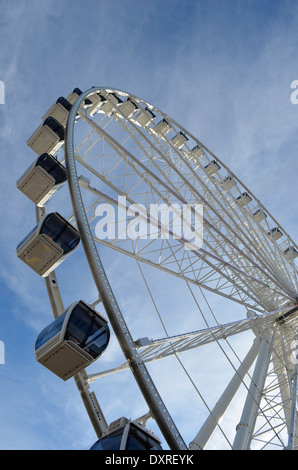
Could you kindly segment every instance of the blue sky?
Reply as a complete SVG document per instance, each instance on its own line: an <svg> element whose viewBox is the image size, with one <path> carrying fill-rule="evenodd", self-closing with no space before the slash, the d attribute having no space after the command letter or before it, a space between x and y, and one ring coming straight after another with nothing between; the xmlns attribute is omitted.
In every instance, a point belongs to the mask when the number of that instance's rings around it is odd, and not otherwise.
<svg viewBox="0 0 298 470"><path fill-rule="evenodd" d="M298 106L290 103L291 82L298 79L298 6L296 0L152 0L145 2L134 0L13 0L9 2L0 0L0 78L5 84L5 104L0 105L1 173L0 289L1 299L0 339L5 343L5 364L0 366L0 449L88 449L95 437L73 382L63 383L43 370L34 360L33 347L37 334L52 317L43 281L30 272L14 255L17 242L30 230L34 222L34 210L30 202L15 189L15 182L35 157L25 142L39 124L43 114L59 96L66 96L76 86L84 90L94 85L113 87L130 92L157 106L195 135L223 161L250 188L293 238L297 240L297 204ZM78 283L83 294L90 300L95 292L81 252L76 260L86 267L84 274L65 266L62 282L66 305L74 300L73 286ZM109 419L116 419L116 405L125 412L130 412L125 402L134 391L124 392L122 398L113 394L113 404L108 399L111 378L98 392L102 397ZM116 380L116 386L124 390L130 377L124 374ZM124 280L115 287L120 298L125 298L126 285ZM132 301L135 306L140 299L137 293ZM66 281L73 272L73 285ZM110 268L116 272L116 264Z"/></svg>

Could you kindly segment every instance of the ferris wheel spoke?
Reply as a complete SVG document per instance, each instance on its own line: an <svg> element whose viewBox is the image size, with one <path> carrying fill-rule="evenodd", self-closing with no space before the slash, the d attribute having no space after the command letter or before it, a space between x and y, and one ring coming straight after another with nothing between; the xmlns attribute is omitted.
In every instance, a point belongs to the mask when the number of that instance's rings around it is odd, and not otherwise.
<svg viewBox="0 0 298 470"><path fill-rule="evenodd" d="M152 261L152 254L155 252L151 248L154 242L151 240L146 247L146 244L142 249L138 249L137 253L132 253L132 255L137 255L139 259L146 261L144 257L144 253L147 253L150 259L149 262ZM120 241L116 238L114 242L110 241L106 242L102 240L98 240L95 235L98 242L109 245L115 249L127 254L130 254L126 249L120 246L121 243L125 245L126 241ZM177 263L177 257L174 261L168 262L164 259L160 260L160 249L158 246L156 253L157 253L158 265L159 269L168 269L170 263ZM191 254L187 254L188 259L188 263L186 265L186 271L182 272L182 275L187 275L187 270L191 269L192 265L197 262L197 255ZM117 204L113 198L109 197L96 189L89 186L88 189L111 203ZM182 258L186 256L185 251L183 251L182 246L178 243L175 250L182 252ZM214 273L210 270L209 262L208 261L209 270L207 276L204 272L204 277L214 277ZM181 275L181 264L183 263L178 264L178 275ZM212 268L219 273L220 272L220 268L213 265ZM219 260L216 256L210 256L224 264L223 260ZM196 281L200 282L198 275L196 275ZM234 269L239 273L239 269L235 267ZM240 273L243 277L244 272ZM193 261L191 261L190 256L192 257ZM148 252L148 247L151 249ZM168 240L165 241L169 244ZM130 202L134 202L131 199ZM223 274L222 270L220 274ZM93 216L89 219L90 221ZM206 259L205 262L206 265ZM218 289L218 283L217 286Z"/></svg>
<svg viewBox="0 0 298 470"><path fill-rule="evenodd" d="M130 202L133 203L134 202L130 197ZM242 271L241 275L243 275L244 271ZM113 199L110 199L110 203L112 200ZM266 307L268 310L268 305ZM114 240L117 241L117 240L118 239ZM215 256L213 255L212 255L213 257ZM209 255L210 257L210 252Z"/></svg>
<svg viewBox="0 0 298 470"><path fill-rule="evenodd" d="M241 302L251 308L255 305L255 309L260 302L260 296L258 292L262 292L262 302L265 310L269 308L274 299L279 298L283 301L284 298L290 298L272 288L263 282L248 274L244 271L205 250L199 252L186 252L183 247L179 242L172 246L167 239L163 241L167 248L162 248L161 244L150 240L147 244L142 244L142 248L137 242L133 247L125 241L119 240L106 240L98 239L94 234L94 238L97 242L126 254L157 268L193 282L219 294L230 297L237 301L242 292ZM266 299L264 296L264 285L268 291L266 295L270 302L266 305ZM250 298L254 303L246 303ZM255 289L255 296L252 295Z"/></svg>
<svg viewBox="0 0 298 470"><path fill-rule="evenodd" d="M261 331L269 327L288 310L281 309L276 311L271 312L225 324L200 330L168 337L152 340L148 338L141 338L135 341L135 345L139 349L141 358L147 363L158 360L170 356L188 351L212 343L227 339L230 337L256 328ZM93 374L88 376L88 381L92 382L108 373L112 373L112 370ZM123 371L129 368L128 361L113 369L113 372Z"/></svg>
<svg viewBox="0 0 298 470"><path fill-rule="evenodd" d="M182 187L190 187L193 194L194 193L198 194L193 185L190 184L190 179L182 176L180 172L178 173L177 168L173 164L169 165L169 161L166 153L160 153L160 159L164 165L168 163L167 171L162 171L161 173L163 178L166 182L171 184L176 190L178 183L175 178L171 177L169 170L174 168L183 185ZM229 216L228 225L223 218L221 219L223 223L230 227L231 221L233 225L235 222L234 218L227 212L225 214ZM213 212L216 200L218 206L220 198L216 198L216 196L211 191L212 198L214 199L213 204ZM249 239L247 237L246 232L242 232L242 236L247 238L251 245L255 244L254 243L254 239L253 237ZM237 228L237 233L239 233L239 228L241 232L242 223L238 223ZM156 163L154 159L151 159L152 166L156 167ZM171 143L167 139L165 135L163 138L169 144ZM178 153L177 149L173 148L173 152ZM185 164L188 164L188 161L184 159L184 161L182 160ZM194 173L197 181L198 179L198 175ZM125 126L124 122L121 121L122 126ZM207 205L206 200L202 201ZM243 217L243 210L240 215ZM219 214L217 213L217 217L220 218ZM220 207L221 211L223 208L221 205ZM261 251L258 249L258 253ZM273 272L277 271L275 269ZM160 168L157 169L160 171ZM245 216L245 211L244 214ZM237 222L237 217L236 220Z"/></svg>
<svg viewBox="0 0 298 470"><path fill-rule="evenodd" d="M132 155L118 143L114 141L114 139L106 135L105 131L101 130L94 122L93 124L100 133L104 135L104 137L111 141L112 141L112 146L119 150L120 149L121 156L126 156L126 162L127 160L127 153L134 161L134 170L136 163L135 157L132 157ZM289 291L285 285L280 283L279 279L275 277L275 281L281 290L285 290L290 296L293 295L293 291ZM228 246L233 248L234 252L231 253L231 257L235 257L235 252L239 253L239 247L237 247L235 243L232 242L231 238L230 238ZM210 223L205 219L204 221L208 228L215 232L217 236L227 238L222 234L213 226L210 227ZM254 259L248 260L254 265L257 270L262 269L257 265L256 265ZM242 249L241 253L242 259L248 259L244 251ZM144 181L144 176L140 174L140 181ZM172 193L168 186L166 186L166 191ZM180 196L176 194L176 199L181 200ZM269 279L273 280L272 279L271 274L269 274ZM153 176L151 172L151 178ZM106 181L108 184L110 182ZM161 198L163 196L160 194ZM268 278L268 273L266 275ZM147 179L148 182L148 176ZM157 181L160 182L160 180ZM156 192L156 187L155 190Z"/></svg>

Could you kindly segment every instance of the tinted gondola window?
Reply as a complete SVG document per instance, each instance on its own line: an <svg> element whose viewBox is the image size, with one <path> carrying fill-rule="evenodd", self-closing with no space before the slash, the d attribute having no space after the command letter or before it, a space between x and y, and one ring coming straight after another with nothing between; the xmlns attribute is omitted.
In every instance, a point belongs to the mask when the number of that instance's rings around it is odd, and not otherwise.
<svg viewBox="0 0 298 470"><path fill-rule="evenodd" d="M72 106L64 97L60 97L59 99L58 97L57 103L61 104L66 110L70 111L72 107Z"/></svg>
<svg viewBox="0 0 298 470"><path fill-rule="evenodd" d="M65 312L61 315L54 321L43 330L42 331L39 335L36 341L35 346L35 350L39 349L40 347L53 337L60 331L61 331L64 320L65 317L67 312Z"/></svg>
<svg viewBox="0 0 298 470"><path fill-rule="evenodd" d="M79 344L79 346L91 355L95 359L101 355L106 348L109 338L109 331L107 325L95 314L91 314L91 312L86 313L79 304L74 309L69 320L69 321L65 335L65 339L72 340Z"/></svg>
<svg viewBox="0 0 298 470"><path fill-rule="evenodd" d="M156 439L152 438L148 432L148 431L140 429L132 423L129 426L129 431L127 437L126 442L122 442L122 438L124 433L125 427L123 427L107 435L100 439L92 446L90 450L120 450L121 444L125 447L121 450L144 450L148 451L153 450L162 450L162 448Z"/></svg>
<svg viewBox="0 0 298 470"><path fill-rule="evenodd" d="M37 229L38 225L39 224L35 225L31 231L18 243L17 248L17 249L20 248L21 245L29 238L32 233L33 235L33 232Z"/></svg>
<svg viewBox="0 0 298 470"><path fill-rule="evenodd" d="M64 221L54 213L48 215L45 219L42 226L41 232L47 235L63 249L64 253L68 253L70 251L75 248L79 241L79 236L75 229L71 225Z"/></svg>
<svg viewBox="0 0 298 470"><path fill-rule="evenodd" d="M51 129L56 133L60 140L64 140L64 131L62 126L56 119L51 116L50 116L46 118L43 124L44 126L48 126Z"/></svg>
<svg viewBox="0 0 298 470"><path fill-rule="evenodd" d="M150 437L148 433L143 431L132 424L131 424L127 442L125 449L128 450L161 450L162 448L156 440Z"/></svg>
<svg viewBox="0 0 298 470"><path fill-rule="evenodd" d="M55 182L56 183L60 183L66 181L66 170L60 162L52 156L46 153L42 154L42 156L41 154L36 163L36 166L40 166L46 170L48 174L49 174L54 178Z"/></svg>
<svg viewBox="0 0 298 470"><path fill-rule="evenodd" d="M121 441L123 432L123 428L122 428L100 439L92 446L90 450L119 450L121 445Z"/></svg>

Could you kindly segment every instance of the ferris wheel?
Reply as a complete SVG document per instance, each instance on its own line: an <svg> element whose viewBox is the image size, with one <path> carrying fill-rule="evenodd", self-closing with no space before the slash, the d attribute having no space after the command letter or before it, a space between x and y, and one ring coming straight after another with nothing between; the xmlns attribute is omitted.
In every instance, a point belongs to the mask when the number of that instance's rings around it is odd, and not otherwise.
<svg viewBox="0 0 298 470"><path fill-rule="evenodd" d="M18 246L18 256L45 279L55 319L40 335L36 344L36 359L64 380L74 377L98 439L94 448L109 450L112 440L121 448L160 449L160 441L146 430L146 421L152 417L169 448L175 450L215 448L246 449L295 449L298 445L297 414L297 333L298 293L296 258L298 254L297 245L263 205L232 171L194 136L155 106L127 92L105 87L93 87L84 92L76 89L65 98L59 98L43 117L43 123L27 142L38 157L17 183L18 188L35 203L37 225ZM130 371L148 407L144 415L114 421L108 426L103 409L91 387L110 375ZM99 297L90 303L77 299L67 310L63 304L55 269L78 245L81 240ZM68 184L73 211L65 218L56 212L46 214L47 202L64 184ZM100 361L93 363L109 346L110 333L116 338L125 358L112 369L100 369ZM113 287L120 279L126 291L126 298L117 296ZM184 413L188 413L187 439L179 426ZM173 389L179 411L176 417L175 398L168 407L166 396ZM117 274L107 275L110 262L117 266ZM94 310L97 304L106 313L106 319ZM192 390L184 388L184 379Z"/></svg>

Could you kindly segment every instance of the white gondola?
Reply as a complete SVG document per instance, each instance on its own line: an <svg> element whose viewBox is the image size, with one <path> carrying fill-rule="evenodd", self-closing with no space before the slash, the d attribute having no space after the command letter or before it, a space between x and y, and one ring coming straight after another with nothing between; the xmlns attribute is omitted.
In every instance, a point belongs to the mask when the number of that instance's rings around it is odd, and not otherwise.
<svg viewBox="0 0 298 470"><path fill-rule="evenodd" d="M202 149L199 145L196 145L191 151L197 158L201 158L204 154L204 153Z"/></svg>
<svg viewBox="0 0 298 470"><path fill-rule="evenodd" d="M52 116L55 119L65 128L66 126L70 111L72 107L72 105L68 100L63 97L59 97L56 101L45 114L42 118L44 120L48 117Z"/></svg>
<svg viewBox="0 0 298 470"><path fill-rule="evenodd" d="M160 441L154 434L150 432L142 425L136 422L132 422L126 418L124 416L110 424L107 433L102 437L92 446L90 450L101 450L105 451L112 450L144 450L149 451L162 450Z"/></svg>
<svg viewBox="0 0 298 470"><path fill-rule="evenodd" d="M88 113L92 116L94 116L100 109L103 104L107 102L106 98L101 94L99 93L94 93L90 95L89 94L88 99L89 99L91 104L90 105L88 109Z"/></svg>
<svg viewBox="0 0 298 470"><path fill-rule="evenodd" d="M77 87L72 90L72 91L66 98L68 102L72 105L74 104L77 99L82 93L82 91L78 88Z"/></svg>
<svg viewBox="0 0 298 470"><path fill-rule="evenodd" d="M267 218L267 214L261 209L259 209L253 213L253 215L255 219L257 222L261 222L261 221L266 219Z"/></svg>
<svg viewBox="0 0 298 470"><path fill-rule="evenodd" d="M100 357L106 349L109 343L110 333L108 325L106 320L86 303L80 300L74 303L61 315L41 332L38 337L35 344L35 356L37 361L63 380L67 380Z"/></svg>
<svg viewBox="0 0 298 470"><path fill-rule="evenodd" d="M226 190L229 190L235 186L235 182L233 178L229 175L225 177L221 183L222 188Z"/></svg>
<svg viewBox="0 0 298 470"><path fill-rule="evenodd" d="M149 125L152 120L156 117L152 111L147 107L145 109L140 111L133 119L134 121L142 127L145 127Z"/></svg>
<svg viewBox="0 0 298 470"><path fill-rule="evenodd" d="M289 246L284 252L285 257L289 260L296 259L294 258L298 257L298 252L294 246Z"/></svg>
<svg viewBox="0 0 298 470"><path fill-rule="evenodd" d="M65 167L52 155L45 153L37 158L32 165L28 168L17 182L17 188L22 192L33 202L38 206L42 207L60 186L64 184L67 178Z"/></svg>
<svg viewBox="0 0 298 470"><path fill-rule="evenodd" d="M64 130L62 125L54 118L51 116L44 121L27 141L27 145L35 152L39 155L44 153L48 153L53 154L57 152L64 143Z"/></svg>
<svg viewBox="0 0 298 470"><path fill-rule="evenodd" d="M274 227L274 228L270 230L267 234L269 237L275 239L273 240L277 240L280 239L283 235L283 234L279 228L278 227Z"/></svg>
<svg viewBox="0 0 298 470"><path fill-rule="evenodd" d="M71 253L76 249L80 241L80 237L78 231L65 219L56 212L45 216L17 246L17 256L40 276L45 277L52 271Z"/></svg>
<svg viewBox="0 0 298 470"><path fill-rule="evenodd" d="M253 200L247 192L243 192L238 198L237 196L237 201L241 207L243 207L245 206Z"/></svg>
<svg viewBox="0 0 298 470"><path fill-rule="evenodd" d="M99 110L100 112L104 112L106 114L110 116L114 111L122 102L122 100L114 93L108 93L106 96L106 101L104 102Z"/></svg>
<svg viewBox="0 0 298 470"><path fill-rule="evenodd" d="M66 98L68 102L72 105L76 102L77 98L82 94L82 91L77 87L72 90L72 91ZM90 107L92 103L87 97L84 101L83 106L85 108Z"/></svg>
<svg viewBox="0 0 298 470"><path fill-rule="evenodd" d="M139 108L135 101L128 97L126 101L121 105L121 110L125 115L128 118L132 117L137 111ZM121 117L121 115L119 112L119 116Z"/></svg>
<svg viewBox="0 0 298 470"><path fill-rule="evenodd" d="M175 135L171 140L171 142L176 148L181 149L182 147L188 140L187 136L181 131Z"/></svg>
<svg viewBox="0 0 298 470"><path fill-rule="evenodd" d="M171 130L171 126L166 119L163 119L156 125L155 130L156 132L162 134L162 135L166 135Z"/></svg>
<svg viewBox="0 0 298 470"><path fill-rule="evenodd" d="M220 170L221 167L220 166L215 160L213 160L207 164L204 168L208 175L211 176L213 175Z"/></svg>

